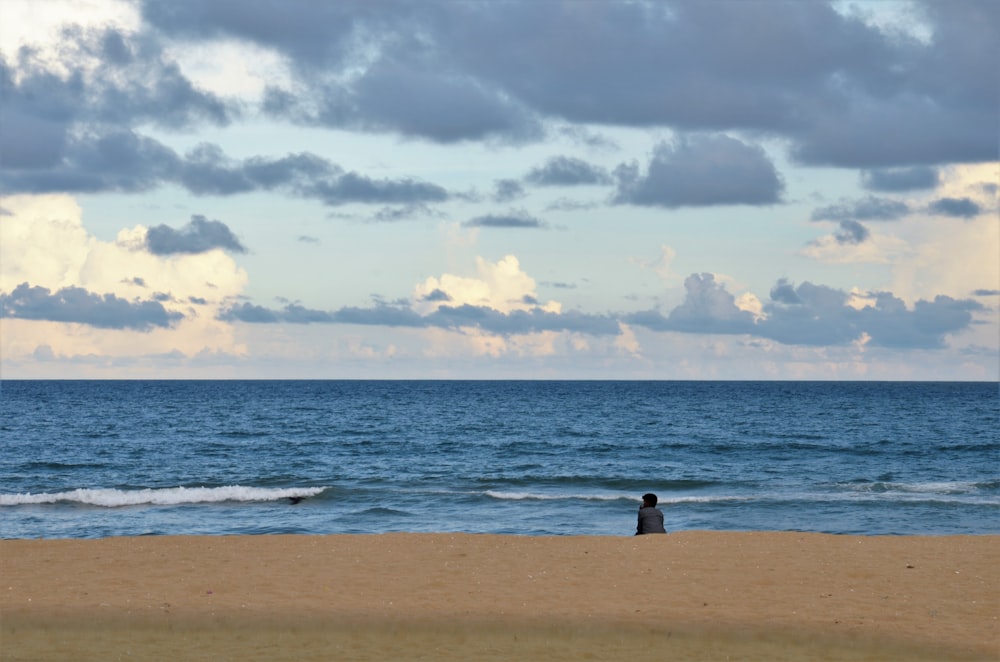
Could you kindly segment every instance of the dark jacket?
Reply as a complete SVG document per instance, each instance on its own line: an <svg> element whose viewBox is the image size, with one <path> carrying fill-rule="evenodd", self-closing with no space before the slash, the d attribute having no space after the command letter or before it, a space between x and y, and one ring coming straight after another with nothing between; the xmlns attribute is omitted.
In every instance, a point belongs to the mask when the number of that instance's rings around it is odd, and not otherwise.
<svg viewBox="0 0 1000 662"><path fill-rule="evenodd" d="M662 512L658 509L654 507L642 507L638 513L638 521L636 535L655 533L666 533L664 526L664 517Z"/></svg>

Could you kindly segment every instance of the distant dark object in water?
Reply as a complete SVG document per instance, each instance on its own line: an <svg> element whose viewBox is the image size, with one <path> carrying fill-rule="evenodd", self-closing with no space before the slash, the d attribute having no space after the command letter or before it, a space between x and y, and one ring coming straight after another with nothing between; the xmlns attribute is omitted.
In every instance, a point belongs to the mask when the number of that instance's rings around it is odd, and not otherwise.
<svg viewBox="0 0 1000 662"><path fill-rule="evenodd" d="M305 497L303 496L293 496L288 498L291 504L297 504L301 502Z"/></svg>

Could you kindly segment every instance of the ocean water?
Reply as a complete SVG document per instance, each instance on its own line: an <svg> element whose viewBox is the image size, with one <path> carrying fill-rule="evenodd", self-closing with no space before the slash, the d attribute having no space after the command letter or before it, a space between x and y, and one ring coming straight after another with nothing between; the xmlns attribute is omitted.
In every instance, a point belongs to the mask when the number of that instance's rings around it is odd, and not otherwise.
<svg viewBox="0 0 1000 662"><path fill-rule="evenodd" d="M997 383L486 381L0 381L0 536L7 538L87 538L123 535L430 532L473 532L530 535L633 535L640 494L657 492L668 530L785 530L859 534L1000 534L1000 390Z"/></svg>

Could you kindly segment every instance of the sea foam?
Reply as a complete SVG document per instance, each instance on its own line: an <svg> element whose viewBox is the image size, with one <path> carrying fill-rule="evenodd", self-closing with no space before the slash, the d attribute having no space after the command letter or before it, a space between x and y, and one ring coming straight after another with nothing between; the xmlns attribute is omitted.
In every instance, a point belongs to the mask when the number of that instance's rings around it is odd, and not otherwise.
<svg viewBox="0 0 1000 662"><path fill-rule="evenodd" d="M131 490L88 488L52 493L0 494L0 506L66 503L75 503L103 507L116 507L146 505L168 505L231 502L255 502L305 498L322 493L327 487L264 488L234 485L219 487L179 487Z"/></svg>

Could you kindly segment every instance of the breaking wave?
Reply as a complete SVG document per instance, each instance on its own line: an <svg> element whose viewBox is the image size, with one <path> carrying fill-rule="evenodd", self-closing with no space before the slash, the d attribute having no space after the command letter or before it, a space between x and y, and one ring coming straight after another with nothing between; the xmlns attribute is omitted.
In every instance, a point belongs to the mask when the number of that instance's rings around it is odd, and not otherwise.
<svg viewBox="0 0 1000 662"><path fill-rule="evenodd" d="M218 487L177 487L130 490L87 488L51 493L0 494L0 506L6 506L72 503L110 508L143 505L169 505L228 502L263 502L287 499L300 499L318 495L329 488L322 487L260 488L235 485Z"/></svg>

